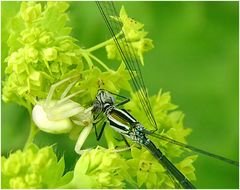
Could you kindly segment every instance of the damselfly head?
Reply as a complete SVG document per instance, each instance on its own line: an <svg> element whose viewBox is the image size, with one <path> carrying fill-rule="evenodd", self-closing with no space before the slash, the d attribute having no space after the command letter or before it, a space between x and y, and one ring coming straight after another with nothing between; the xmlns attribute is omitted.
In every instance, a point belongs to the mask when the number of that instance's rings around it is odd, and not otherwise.
<svg viewBox="0 0 240 190"><path fill-rule="evenodd" d="M94 101L93 106L92 112L95 113L105 111L105 110L108 106L112 106L114 104L115 100L113 96L111 94L104 90L99 90L97 96L96 95L96 100Z"/></svg>

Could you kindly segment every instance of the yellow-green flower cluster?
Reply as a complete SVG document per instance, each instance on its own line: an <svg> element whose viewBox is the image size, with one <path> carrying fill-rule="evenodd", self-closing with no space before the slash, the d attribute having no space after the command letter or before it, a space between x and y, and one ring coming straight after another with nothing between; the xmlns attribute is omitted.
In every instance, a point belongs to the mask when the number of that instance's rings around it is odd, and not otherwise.
<svg viewBox="0 0 240 190"><path fill-rule="evenodd" d="M177 110L177 106L171 103L171 97L169 93L161 93L161 91L156 95L151 97L150 100L154 116L155 116L158 127L158 129L155 133L162 135L183 143L186 143L186 138L191 132L190 128L185 128L183 122L184 115L181 111ZM173 188L174 186L171 180L168 176L165 169L163 169L153 156L145 149L141 151L134 148L132 150L132 159L128 161L129 165L132 169L133 173L137 178L138 185L140 186L144 185L148 188ZM131 110L131 112L144 126L150 130L154 129L148 121L144 111L140 106L137 93L133 94L130 102L126 104L125 108ZM166 157L171 160L174 158L181 156L184 150L180 147L165 141L160 140L156 138L152 137L151 139L157 147L159 147ZM196 160L197 156L194 155L183 158L181 162L177 163L173 162L184 175L190 180L196 180L195 173L194 175L195 169L192 164ZM147 168L149 169L142 169Z"/></svg>
<svg viewBox="0 0 240 190"><path fill-rule="evenodd" d="M64 187L67 188L121 188L125 187L125 181L131 179L127 172L128 168L125 160L117 153L112 150L108 149L104 149L98 146L97 148L88 152L83 154L76 164L74 171L74 175L71 182Z"/></svg>
<svg viewBox="0 0 240 190"><path fill-rule="evenodd" d="M22 2L19 14L12 19L8 44L10 48L9 55L6 60L7 64L5 72L6 78L3 84L3 101L14 101L26 107L35 104L37 98L45 99L50 89L51 85L69 76L77 75L78 79L70 93L84 90L80 98L73 98L73 102L81 100L80 105L92 105L98 90L102 88L117 93L123 89L132 93L132 89L129 83L130 78L124 63L120 64L116 71L109 68L99 59L92 54L93 51L105 46L109 59L121 59L113 40L109 40L93 47L85 50L76 45L76 40L70 36L71 28L65 26L68 19L66 12L69 5L63 2L50 2L46 4L33 2ZM175 188L173 183L166 171L152 155L145 149L131 148L131 154L124 152L120 154L109 149L97 148L82 155L75 165L73 179L70 172L63 176L64 168L64 159L58 160L51 147L47 147L40 149L33 145L23 151L18 151L12 154L8 158L2 157L2 188L54 188L58 187L73 188L119 188L130 187L147 188ZM150 98L153 113L155 116L158 127L157 133L181 142L186 143L186 137L190 134L191 130L184 127L183 122L184 114L176 110L177 106L172 104L170 93L159 94ZM152 41L146 37L148 33L143 30L144 25L128 17L124 8L122 7L119 18L111 17L116 21L122 23L122 31L117 36L121 47L126 45L122 39L124 33L128 42L132 44L135 54L143 65L143 54L153 48ZM131 114L139 120L146 128L151 129L145 113L140 105L137 93L133 93L130 102L125 105L125 109L131 110ZM170 160L180 157L184 151L175 145L152 138L152 140ZM180 162L174 164L191 180L195 180L194 168L192 164L197 156L184 157ZM119 134L108 128L105 133L107 143L109 147L124 146L124 142L115 138ZM68 87L69 82L58 88L54 98L59 98L61 94ZM76 130L70 135L75 136L80 132ZM125 46L122 51L129 51ZM83 67L88 64L88 68Z"/></svg>
<svg viewBox="0 0 240 190"><path fill-rule="evenodd" d="M63 177L64 168L65 166L63 157L58 161L57 157L53 151L52 147L47 147L40 149L32 144L26 150L22 151L19 150L14 153L11 153L8 158L1 157L1 168L2 184L2 188L11 188L15 189L20 188L24 189L25 188L54 188L59 187L69 182L72 176L71 172L66 174Z"/></svg>
<svg viewBox="0 0 240 190"><path fill-rule="evenodd" d="M5 72L6 74L6 78L3 84L3 101L14 101L25 106L27 101L33 104L36 97L41 98L46 98L50 85L61 79L66 75L70 75L82 71L83 65L81 57L80 48L75 43L76 40L69 35L71 28L65 26L68 19L67 13L65 13L69 6L67 3L61 2L49 2L45 5L40 3L32 2L22 2L19 14L12 19L9 29L10 35L8 41L8 45L10 49L9 55L6 59L7 65Z"/></svg>
<svg viewBox="0 0 240 190"><path fill-rule="evenodd" d="M152 49L153 47L152 40L146 37L148 33L144 31L143 26L144 28L144 24L140 23L129 17L128 16L126 12L124 7L122 7L120 11L120 14L118 18L114 17L112 17L113 20L114 18L116 22L121 22L122 24L122 31L127 39L122 38L121 31L119 34L119 44L122 48L123 52L126 56L130 56L135 57L139 59L141 64L144 65L143 54L146 52ZM117 48L114 42L113 42L106 46L107 55L108 54L108 59L121 59ZM127 46L126 41L132 45L134 52L133 52L127 48ZM134 53L135 55L132 54Z"/></svg>

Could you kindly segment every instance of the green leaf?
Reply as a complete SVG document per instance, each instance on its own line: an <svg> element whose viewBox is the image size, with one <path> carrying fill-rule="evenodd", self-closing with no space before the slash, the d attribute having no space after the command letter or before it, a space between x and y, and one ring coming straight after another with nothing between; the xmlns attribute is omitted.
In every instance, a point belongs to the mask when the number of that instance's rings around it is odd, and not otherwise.
<svg viewBox="0 0 240 190"><path fill-rule="evenodd" d="M73 178L73 171L70 171L68 172L62 177L60 179L57 183L57 187L63 188L63 186L69 184L69 183Z"/></svg>

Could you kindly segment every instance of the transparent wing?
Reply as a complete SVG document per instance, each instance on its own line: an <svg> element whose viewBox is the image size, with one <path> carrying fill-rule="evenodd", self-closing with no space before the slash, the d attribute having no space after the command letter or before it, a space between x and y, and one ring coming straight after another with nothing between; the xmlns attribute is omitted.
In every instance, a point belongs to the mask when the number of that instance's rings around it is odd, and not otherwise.
<svg viewBox="0 0 240 190"><path fill-rule="evenodd" d="M237 161L232 160L219 155L214 154L198 148L194 147L190 145L185 144L177 141L165 136L154 133L149 133L148 135L152 136L161 140L163 140L171 143L193 151L197 153L203 154L210 157L220 160L221 160L230 164L237 166L239 166L239 162Z"/></svg>
<svg viewBox="0 0 240 190"><path fill-rule="evenodd" d="M127 68L132 79L134 89L139 92L137 94L140 101L149 121L153 127L157 128L157 124L153 115L147 91L144 82L140 66L140 60L136 54L132 45L128 41L122 29L122 23L118 15L118 13L112 1L96 1L97 5L103 17L113 39L118 49L120 55ZM149 135L154 137L171 143L191 150L197 153L203 154L210 157L223 161L236 166L239 166L239 162L214 154L208 152L204 150L182 143L161 135L153 133L147 135ZM136 72L136 75L133 73Z"/></svg>
<svg viewBox="0 0 240 190"><path fill-rule="evenodd" d="M140 60L131 44L132 43L129 43L122 29L122 23L119 17L116 9L112 1L96 1L97 5L104 19L106 24L117 47L122 59L126 66L127 70L128 70L132 80L133 86L141 103L143 108L150 123L155 129L157 129L157 125L154 117L153 114L148 95L142 75L141 69L140 66Z"/></svg>

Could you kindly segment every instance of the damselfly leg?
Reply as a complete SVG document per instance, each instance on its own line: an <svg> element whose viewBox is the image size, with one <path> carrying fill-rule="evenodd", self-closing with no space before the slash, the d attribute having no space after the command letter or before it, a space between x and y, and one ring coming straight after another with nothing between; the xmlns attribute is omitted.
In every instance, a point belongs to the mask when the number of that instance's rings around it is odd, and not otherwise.
<svg viewBox="0 0 240 190"><path fill-rule="evenodd" d="M95 134L98 142L102 136L104 130L107 122L105 120L100 130L99 135L97 131L96 124L94 124Z"/></svg>

